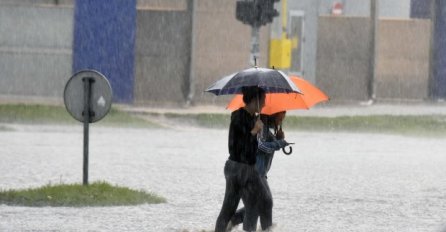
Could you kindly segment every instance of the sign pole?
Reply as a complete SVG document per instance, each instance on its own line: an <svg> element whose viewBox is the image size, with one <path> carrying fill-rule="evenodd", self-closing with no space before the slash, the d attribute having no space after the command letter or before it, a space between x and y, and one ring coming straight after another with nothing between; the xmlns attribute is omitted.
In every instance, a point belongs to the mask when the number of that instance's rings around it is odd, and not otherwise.
<svg viewBox="0 0 446 232"><path fill-rule="evenodd" d="M83 145L83 185L88 186L89 160L89 124L99 121L110 111L112 102L112 90L107 78L97 71L93 70L81 70L73 75L68 81L64 90L64 101L67 111L77 120L83 123L84 130Z"/></svg>
<svg viewBox="0 0 446 232"><path fill-rule="evenodd" d="M90 114L90 110L91 88L91 84L94 80L90 78L87 77L82 79L84 86L84 101L83 122L84 128L83 161L83 185L88 185L88 172L89 140L89 132Z"/></svg>

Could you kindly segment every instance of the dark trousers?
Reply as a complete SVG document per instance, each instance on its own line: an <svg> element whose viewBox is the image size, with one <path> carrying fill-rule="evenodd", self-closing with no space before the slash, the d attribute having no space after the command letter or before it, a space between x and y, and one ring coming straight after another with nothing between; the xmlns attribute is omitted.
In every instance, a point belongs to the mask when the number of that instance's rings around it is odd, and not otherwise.
<svg viewBox="0 0 446 232"><path fill-rule="evenodd" d="M264 195L266 199L260 200L256 206L258 211L258 215L264 215L262 216L261 217L261 226L263 230L264 230L271 226L272 222L273 221L269 220L272 216L272 197L267 179L263 176L262 179L264 185L267 190L267 195ZM236 213L232 216L231 221L232 225L237 225L243 223L245 219L245 209L244 207L236 211Z"/></svg>
<svg viewBox="0 0 446 232"><path fill-rule="evenodd" d="M243 229L246 231L255 231L257 226L257 219L259 215L260 218L262 229L266 229L272 225L272 210L264 210L267 209L272 209L272 199L267 182L263 181L253 165L249 165L228 160L225 165L224 171L226 182L226 186L225 195L222 207L215 226L215 232L225 232L228 223L236 212L236 211L241 198L245 207L243 221Z"/></svg>

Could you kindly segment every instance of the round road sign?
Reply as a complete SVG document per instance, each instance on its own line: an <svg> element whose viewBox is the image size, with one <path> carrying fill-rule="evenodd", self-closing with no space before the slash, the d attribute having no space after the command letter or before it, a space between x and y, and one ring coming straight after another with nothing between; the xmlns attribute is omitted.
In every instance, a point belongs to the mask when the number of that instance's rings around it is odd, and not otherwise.
<svg viewBox="0 0 446 232"><path fill-rule="evenodd" d="M84 103L85 81L90 81L90 122L96 122L103 118L110 110L112 102L112 89L106 77L97 71L93 70L82 70L73 75L66 84L64 92L64 101L67 111L78 121L84 122L84 118L83 114L84 108Z"/></svg>

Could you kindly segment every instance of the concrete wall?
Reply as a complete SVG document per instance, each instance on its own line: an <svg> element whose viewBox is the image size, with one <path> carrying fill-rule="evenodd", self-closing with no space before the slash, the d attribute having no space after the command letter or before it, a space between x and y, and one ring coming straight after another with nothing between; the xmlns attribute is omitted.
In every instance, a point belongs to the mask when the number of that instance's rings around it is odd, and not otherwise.
<svg viewBox="0 0 446 232"><path fill-rule="evenodd" d="M52 6L59 5L73 6L75 0L0 0L0 4L3 5L18 5L39 6Z"/></svg>
<svg viewBox="0 0 446 232"><path fill-rule="evenodd" d="M328 15L334 2L340 2L344 4L344 15L349 16L355 16L351 19L358 19L356 16L365 17L361 20L364 21L370 14L370 0L303 0L299 1L287 1L289 11L296 10L302 10L305 14L305 24L304 28L305 32L304 57L304 78L314 83L316 82L317 56L317 42L319 36L326 36L318 33L318 24L319 14ZM409 14L410 0L388 0L384 1L379 1L379 13L380 17L401 17L408 18ZM274 21L272 25L273 30L271 34L274 36L280 36L281 26L281 19L279 15ZM281 9L280 4L275 7ZM364 33L368 30L361 29ZM368 49L363 50L368 54Z"/></svg>
<svg viewBox="0 0 446 232"><path fill-rule="evenodd" d="M3 0L0 5L0 62L0 96L43 97L62 100L63 89L72 72L73 8L54 5L47 1L36 3L17 4ZM166 2L138 1L136 60L135 71L135 103L150 105L179 105L184 104L188 91L191 54L191 30L190 15L184 1L172 1ZM211 94L203 92L209 85L224 76L239 70L249 67L250 36L251 28L235 19L235 0L227 1L196 0L195 49L193 53L194 65L194 99L196 104L209 103L225 104L228 97L215 97ZM259 66L267 66L267 48L269 36L269 27L261 27ZM156 8L153 2L157 2Z"/></svg>
<svg viewBox="0 0 446 232"><path fill-rule="evenodd" d="M429 94L428 92L429 74L429 52L431 29L431 25L430 20L380 20L379 27L379 36L377 56L376 79L376 94L377 98L392 99L427 99Z"/></svg>
<svg viewBox="0 0 446 232"><path fill-rule="evenodd" d="M191 30L190 15L187 10L172 11L137 10L137 25L135 71L134 102L137 104L154 105L162 102L166 104L181 104L184 100L187 93L186 88L189 72L190 48Z"/></svg>
<svg viewBox="0 0 446 232"><path fill-rule="evenodd" d="M181 105L185 103L189 88L190 70L190 62L193 57L193 92L194 96L193 103L198 104L218 104L223 105L227 103L228 97L216 97L212 94L203 92L207 87L224 76L249 67L250 39L251 28L235 19L235 0L230 4L226 1L219 1L197 0L195 7L195 46L193 52L191 48L192 30L190 10L181 8L179 4L169 10L138 10L137 26L135 104L157 105L161 102L166 105ZM260 50L259 66L267 66L267 46L269 38L269 27L262 27L260 41L261 45Z"/></svg>
<svg viewBox="0 0 446 232"><path fill-rule="evenodd" d="M215 1L205 0L197 0L195 27L195 42L196 46L194 51L195 89L195 103L217 104L224 105L227 103L228 97L216 97L212 94L203 92L207 87L222 77L242 69L250 67L249 60L251 37L251 27L243 24L235 19L235 6L236 0ZM257 65L265 67L267 64L267 54L270 26L260 28L260 57Z"/></svg>
<svg viewBox="0 0 446 232"><path fill-rule="evenodd" d="M187 10L187 1L189 0L137 0L137 8L141 10L177 10L175 11L182 10Z"/></svg>
<svg viewBox="0 0 446 232"><path fill-rule="evenodd" d="M379 23L374 84L376 99L415 99L420 100L428 98L429 64L430 20L401 20L381 19ZM369 31L369 19L360 17L340 17L322 16L319 20L318 53L317 60L317 85L327 92L332 100L349 101L363 101L368 99L367 86L370 76L370 53L369 44L370 40Z"/></svg>
<svg viewBox="0 0 446 232"><path fill-rule="evenodd" d="M370 38L369 34L370 22L369 18L357 17L342 17L320 16L319 21L317 56L316 84L334 100L353 101L361 101L367 99L367 81L369 77L370 60Z"/></svg>
<svg viewBox="0 0 446 232"><path fill-rule="evenodd" d="M135 74L135 103L147 105L183 105L188 91L191 57L193 60L194 104L216 104L224 106L230 97L216 97L212 94L203 92L208 86L225 75L249 67L250 34L251 28L235 19L235 0L223 1L196 0L196 18L194 24L195 48L191 50L191 33L190 13L183 0L170 0L167 9L164 4L158 11L140 1L137 22L137 44ZM19 96L25 98L41 97L62 100L63 89L72 71L73 8L51 5L15 4L0 2L0 71L0 96ZM317 19L318 24L315 54L314 81L308 78L326 92L334 100L358 101L367 100L367 83L369 76L369 19L365 17L336 17L322 16ZM381 19L378 33L376 75L376 95L378 99L424 99L428 94L428 48L430 37L430 22L423 20L393 20ZM270 26L261 28L259 67L267 65L268 45ZM302 9L304 5L291 6ZM306 32L307 40L312 33Z"/></svg>
<svg viewBox="0 0 446 232"><path fill-rule="evenodd" d="M0 6L0 95L17 96L23 97L32 96L55 98L61 99L65 84L71 75L72 63L73 14L73 8L69 7L44 7L24 5L7 5Z"/></svg>

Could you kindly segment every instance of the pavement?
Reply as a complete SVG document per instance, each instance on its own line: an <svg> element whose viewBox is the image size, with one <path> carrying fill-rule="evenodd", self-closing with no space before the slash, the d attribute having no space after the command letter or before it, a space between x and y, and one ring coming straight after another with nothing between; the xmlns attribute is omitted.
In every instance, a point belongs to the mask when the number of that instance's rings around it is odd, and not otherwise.
<svg viewBox="0 0 446 232"><path fill-rule="evenodd" d="M306 231L325 232L401 232L439 231L446 221L445 178L446 157L444 153L445 138L410 137L384 134L289 131L286 136L296 143L293 154L286 156L280 151L276 152L271 170L268 174L268 182L274 198L273 221L276 226L274 232ZM223 202L225 189L224 164L227 159L227 129L184 128L177 130L149 128L95 127L90 131L89 182L104 181L116 185L158 194L166 198L168 203L110 207L22 207L0 204L0 231L83 231L210 232L213 227ZM33 125L13 124L14 130L0 132L0 189L22 189L62 183L79 183L82 179L82 127L70 125ZM243 232L239 225L233 232Z"/></svg>

